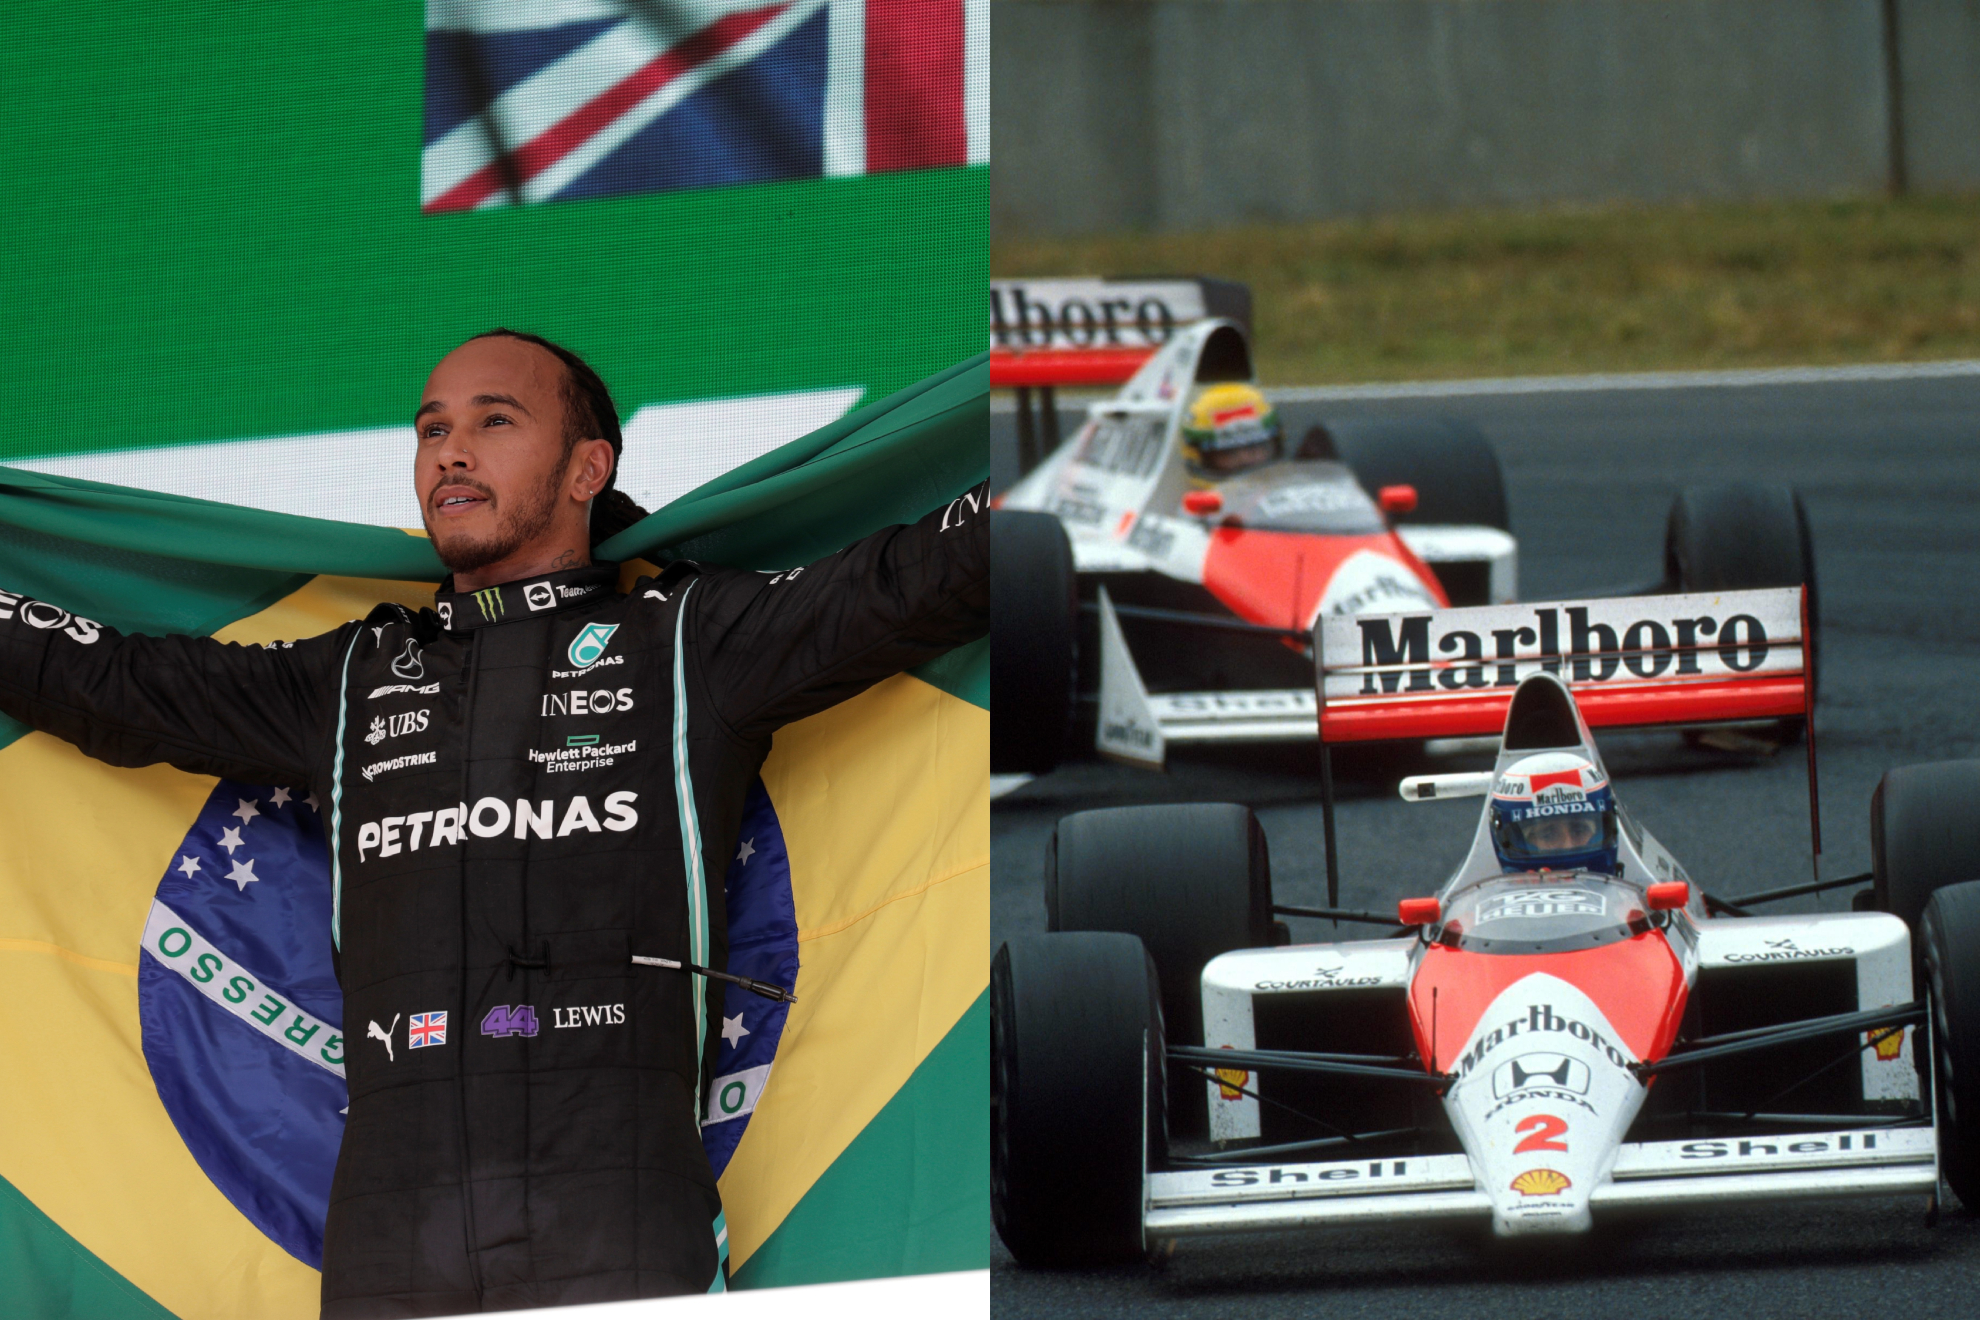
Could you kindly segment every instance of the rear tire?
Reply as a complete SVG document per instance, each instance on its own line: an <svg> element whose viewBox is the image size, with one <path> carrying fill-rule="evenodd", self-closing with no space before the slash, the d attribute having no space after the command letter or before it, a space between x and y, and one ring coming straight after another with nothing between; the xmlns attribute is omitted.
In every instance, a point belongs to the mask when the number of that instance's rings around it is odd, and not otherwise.
<svg viewBox="0 0 1980 1320"><path fill-rule="evenodd" d="M994 773L1048 774L1065 756L1077 695L1077 647L1079 604L1070 540L1054 516L1040 512L995 510L991 517L991 768Z"/></svg>
<svg viewBox="0 0 1980 1320"><path fill-rule="evenodd" d="M1407 484L1416 488L1419 503L1412 513L1395 517L1394 522L1436 525L1484 525L1510 531L1502 473L1491 443L1472 422L1445 418L1369 419L1325 424L1339 458L1348 464L1365 490L1373 496L1384 485Z"/></svg>
<svg viewBox="0 0 1980 1320"><path fill-rule="evenodd" d="M1765 483L1741 482L1683 488L1673 502L1668 518L1665 553L1666 580L1672 590L1686 593L1806 586L1810 671L1807 677L1809 700L1813 703L1819 680L1820 613L1816 571L1806 513L1798 494L1787 486ZM1775 722L1776 738L1789 743L1805 733L1805 718L1793 717Z"/></svg>
<svg viewBox="0 0 1980 1320"><path fill-rule="evenodd" d="M1045 883L1048 929L1056 931L1117 931L1137 936L1153 958L1162 985L1162 1010L1170 1042L1203 1045L1201 974L1208 960L1231 950L1274 946L1269 856L1265 837L1252 811L1238 804L1209 803L1103 809L1077 813L1060 820L1048 849ZM1178 1135L1198 1135L1207 1128L1207 1101L1202 1078L1177 1071L1169 1079L1169 1121Z"/></svg>
<svg viewBox="0 0 1980 1320"><path fill-rule="evenodd" d="M1925 905L1920 928L1920 943L1932 1014L1932 1070L1938 1126L1941 1168L1947 1182L1969 1210L1980 1208L1980 882L1950 885L1935 892Z"/></svg>
<svg viewBox="0 0 1980 1320"><path fill-rule="evenodd" d="M1082 932L1019 937L1000 948L991 971L991 1172L993 1220L1000 1236L1021 1266L1087 1266L1130 1262L1144 1257L1145 1173L1166 1155L1162 1075L1164 1063L1160 994L1154 962L1135 938L1118 933Z"/></svg>
<svg viewBox="0 0 1980 1320"><path fill-rule="evenodd" d="M1915 934L1929 899L1942 887L1980 879L1980 760L1962 760L1898 767L1884 773L1870 803L1874 898L1877 908L1903 918Z"/></svg>

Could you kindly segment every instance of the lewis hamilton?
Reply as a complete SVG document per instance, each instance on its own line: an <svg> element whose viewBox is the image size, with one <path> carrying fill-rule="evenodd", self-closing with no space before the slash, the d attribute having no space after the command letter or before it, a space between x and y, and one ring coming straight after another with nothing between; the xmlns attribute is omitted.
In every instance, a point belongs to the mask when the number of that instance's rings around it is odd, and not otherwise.
<svg viewBox="0 0 1980 1320"><path fill-rule="evenodd" d="M721 1205L697 1125L719 1038L720 997L696 969L725 965L724 859L735 850L744 798L777 730L987 631L987 507L981 489L911 525L884 529L811 566L773 575L674 561L621 595L617 565L591 562L591 547L642 513L612 486L622 437L608 391L576 354L533 336L499 330L467 341L437 365L418 404L416 486L426 527L450 575L425 611L389 604L322 637L258 648L185 637L127 636L77 618L66 629L34 626L52 614L0 592L0 710L118 767L167 763L188 772L313 789L327 810L350 1106L324 1234L322 1313L327 1320L432 1315L709 1291L725 1284ZM583 1022L577 1030L526 1030L553 1021ZM498 1009L503 1032L476 1030Z"/></svg>

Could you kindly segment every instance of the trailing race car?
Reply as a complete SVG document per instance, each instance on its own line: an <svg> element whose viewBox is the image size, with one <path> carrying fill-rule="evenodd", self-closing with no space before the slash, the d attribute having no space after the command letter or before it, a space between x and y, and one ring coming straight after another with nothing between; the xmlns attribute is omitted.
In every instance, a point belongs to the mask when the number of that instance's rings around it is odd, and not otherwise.
<svg viewBox="0 0 1980 1320"><path fill-rule="evenodd" d="M1319 617L1510 602L1517 598L1516 557L1498 461L1487 439L1469 424L1449 420L1353 421L1314 427L1292 441L1272 404L1254 387L1248 342L1238 322L1210 317L1184 325L1144 357L1095 348L1095 381L1133 370L1117 396L1092 406L1082 428L1000 496L993 518L992 768L1000 773L1050 771L1087 727L1099 753L1158 768L1173 742L1311 740L1316 736L1310 632ZM1800 585L1814 580L1806 518L1789 488L1744 484L1689 488L1673 503L1660 591ZM1082 349L1063 345L992 359L996 384L1079 382Z"/></svg>
<svg viewBox="0 0 1980 1320"><path fill-rule="evenodd" d="M1789 589L1324 619L1318 633L1322 743L1502 732L1494 771L1403 780L1408 801L1484 795L1468 854L1435 896L1403 900L1396 916L1274 906L1264 840L1248 808L1223 803L1081 812L1061 821L1047 856L1048 933L1009 940L992 964L992 1132L994 1220L1018 1262L1032 1267L1128 1260L1198 1234L1409 1220L1477 1221L1504 1235L1578 1234L1618 1212L1781 1198L1916 1194L1936 1211L1942 1175L1969 1206L1980 1201L1980 882L1980 835L1976 763L1891 772L1873 802L1875 873L1720 899L1707 893L1620 802L1589 728L1805 716L1810 708L1805 593ZM1403 928L1387 938L1293 946L1275 936L1275 916L1360 920ZM1754 902L1870 882L1851 913L1765 917L1747 913Z"/></svg>

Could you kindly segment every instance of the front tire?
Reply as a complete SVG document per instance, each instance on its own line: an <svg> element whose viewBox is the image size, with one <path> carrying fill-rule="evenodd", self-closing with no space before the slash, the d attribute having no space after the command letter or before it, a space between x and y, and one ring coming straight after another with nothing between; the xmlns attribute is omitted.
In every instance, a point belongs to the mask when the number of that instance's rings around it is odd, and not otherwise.
<svg viewBox="0 0 1980 1320"><path fill-rule="evenodd" d="M1034 1268L1117 1264L1143 1258L1146 1171L1166 1156L1160 991L1153 959L1133 936L1104 931L1024 936L1006 943L993 960L991 979L991 1172L993 1217L997 1231L1020 1265Z"/></svg>
<svg viewBox="0 0 1980 1320"><path fill-rule="evenodd" d="M1966 881L1980 880L1980 760L1959 760L1900 767L1885 772L1870 803L1874 901L1878 909L1902 917L1916 934L1927 903L1937 890Z"/></svg>
<svg viewBox="0 0 1980 1320"><path fill-rule="evenodd" d="M1925 905L1920 928L1920 943L1932 1015L1932 1065L1942 1173L1967 1208L1980 1208L1980 883L1966 882L1938 889Z"/></svg>
<svg viewBox="0 0 1980 1320"><path fill-rule="evenodd" d="M1048 928L1055 931L1118 931L1136 936L1149 952L1159 973L1168 1039L1177 1044L1203 1045L1201 977L1205 964L1223 952L1274 945L1269 855L1263 831L1249 808L1237 804L1201 803L1088 810L1061 819L1049 844L1045 879ZM1169 1080L1169 1113L1177 1134L1200 1134L1207 1126L1207 1101L1202 1078L1177 1071Z"/></svg>
<svg viewBox="0 0 1980 1320"><path fill-rule="evenodd" d="M1066 753L1077 695L1077 649L1079 606L1070 540L1056 517L1040 512L996 510L991 515L991 756L993 772L1043 774L1055 769Z"/></svg>

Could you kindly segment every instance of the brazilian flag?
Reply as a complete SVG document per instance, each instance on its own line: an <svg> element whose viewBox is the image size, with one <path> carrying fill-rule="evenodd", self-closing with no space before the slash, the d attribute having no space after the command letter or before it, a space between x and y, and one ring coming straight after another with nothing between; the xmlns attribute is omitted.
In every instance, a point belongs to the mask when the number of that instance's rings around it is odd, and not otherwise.
<svg viewBox="0 0 1980 1320"><path fill-rule="evenodd" d="M317 1314L322 1220L342 1122L342 1007L330 971L328 862L314 800L287 787L219 781L163 767L116 770L0 716L0 1269L0 1310L11 1316L306 1318ZM727 875L735 970L796 984L795 1005L725 999L724 1044L702 1131L723 1192L736 1288L984 1267L987 1247L987 643L976 643L777 733ZM0 467L0 587L45 601L32 623L72 627L71 615L134 631L265 643L322 633L386 600L426 604L442 569L419 534L272 513ZM599 548L633 575L668 557L778 570L821 557L876 527L920 517L986 476L987 368L979 358L880 401L700 487Z"/></svg>

